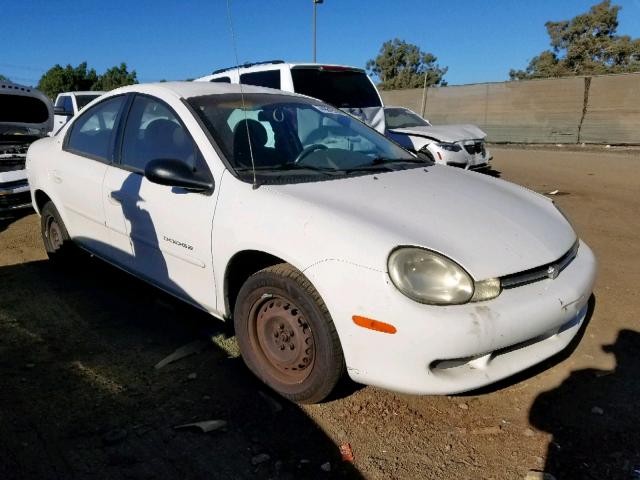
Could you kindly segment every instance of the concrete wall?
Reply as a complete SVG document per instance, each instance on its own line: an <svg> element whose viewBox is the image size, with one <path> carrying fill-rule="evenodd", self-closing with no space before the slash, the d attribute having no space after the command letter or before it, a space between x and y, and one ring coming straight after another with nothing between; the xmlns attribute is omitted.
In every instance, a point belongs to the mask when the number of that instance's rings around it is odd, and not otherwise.
<svg viewBox="0 0 640 480"><path fill-rule="evenodd" d="M422 114L435 124L460 123L474 123L487 132L489 140L495 142L534 143L577 143L640 144L640 74L618 75L536 80L428 88L423 112L423 89L412 89L381 92L386 105L401 105Z"/></svg>

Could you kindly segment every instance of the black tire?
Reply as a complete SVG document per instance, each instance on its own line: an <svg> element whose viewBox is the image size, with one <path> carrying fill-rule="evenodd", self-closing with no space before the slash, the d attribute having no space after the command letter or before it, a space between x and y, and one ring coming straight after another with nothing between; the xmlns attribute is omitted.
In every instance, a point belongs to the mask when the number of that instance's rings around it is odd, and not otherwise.
<svg viewBox="0 0 640 480"><path fill-rule="evenodd" d="M50 200L43 207L41 211L41 232L45 249L50 260L57 262L69 262L75 259L77 251L55 206Z"/></svg>
<svg viewBox="0 0 640 480"><path fill-rule="evenodd" d="M285 398L298 403L316 403L325 399L332 391L345 371L345 363L338 335L326 306L315 288L302 273L288 264L283 263L263 269L251 276L240 289L234 309L234 325L239 346L245 363L250 370L267 385Z"/></svg>

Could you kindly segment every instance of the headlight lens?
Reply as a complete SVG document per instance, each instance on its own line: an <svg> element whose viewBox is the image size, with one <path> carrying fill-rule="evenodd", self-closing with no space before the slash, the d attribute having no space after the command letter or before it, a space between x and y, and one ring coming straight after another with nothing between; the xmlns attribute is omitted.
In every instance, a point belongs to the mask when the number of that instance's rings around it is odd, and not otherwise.
<svg viewBox="0 0 640 480"><path fill-rule="evenodd" d="M467 303L474 295L474 285L473 281L463 268L456 263L444 256L434 252L414 247L403 247L392 252L388 260L388 268L390 277L395 286L404 294L410 298L421 303L437 305L449 305Z"/></svg>
<svg viewBox="0 0 640 480"><path fill-rule="evenodd" d="M487 300L497 297L501 292L501 282L499 278L495 278L474 282L467 272L460 266L452 260L438 253L415 247L403 247L392 252L388 260L388 271L393 284L405 295L414 300L421 303L435 305L453 305Z"/></svg>
<svg viewBox="0 0 640 480"><path fill-rule="evenodd" d="M442 142L444 143L437 143L437 146L447 151L456 152L462 151L460 150L463 148L459 145L454 143L446 143Z"/></svg>
<svg viewBox="0 0 640 480"><path fill-rule="evenodd" d="M488 300L497 297L501 292L501 282L499 278L491 278L479 282L475 282L475 287L473 296L470 301L473 302Z"/></svg>

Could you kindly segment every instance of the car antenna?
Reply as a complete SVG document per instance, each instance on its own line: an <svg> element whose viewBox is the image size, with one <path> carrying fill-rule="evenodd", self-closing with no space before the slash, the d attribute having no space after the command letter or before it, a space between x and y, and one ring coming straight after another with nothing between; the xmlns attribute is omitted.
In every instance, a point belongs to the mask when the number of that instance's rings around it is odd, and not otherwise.
<svg viewBox="0 0 640 480"><path fill-rule="evenodd" d="M240 80L240 65L234 31L231 10L231 0L227 0L227 15L229 23L232 45L234 52L236 63L236 68L238 76L242 108L244 115L245 125L249 146L249 150L251 162L253 179L253 190L257 189L259 185L257 184L255 165L254 157L250 133L250 131L247 120L248 120L243 90L243 86Z"/></svg>

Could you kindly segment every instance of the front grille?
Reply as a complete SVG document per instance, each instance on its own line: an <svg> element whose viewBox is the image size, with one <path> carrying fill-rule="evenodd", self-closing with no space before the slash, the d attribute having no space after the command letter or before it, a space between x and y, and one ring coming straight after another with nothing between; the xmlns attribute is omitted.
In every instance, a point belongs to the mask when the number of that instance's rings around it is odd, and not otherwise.
<svg viewBox="0 0 640 480"><path fill-rule="evenodd" d="M579 243L577 240L569 251L557 260L548 264L518 273L501 277L501 284L503 289L513 288L546 279L555 279L573 260L577 254Z"/></svg>
<svg viewBox="0 0 640 480"><path fill-rule="evenodd" d="M31 196L29 191L18 193L17 194L3 195L0 196L0 210L7 209L15 208L20 206L25 205L31 204Z"/></svg>
<svg viewBox="0 0 640 480"><path fill-rule="evenodd" d="M465 143L464 147L467 152L472 155L476 154L480 154L480 153L484 155L485 151L484 142L480 141L475 141L477 142L466 144Z"/></svg>

